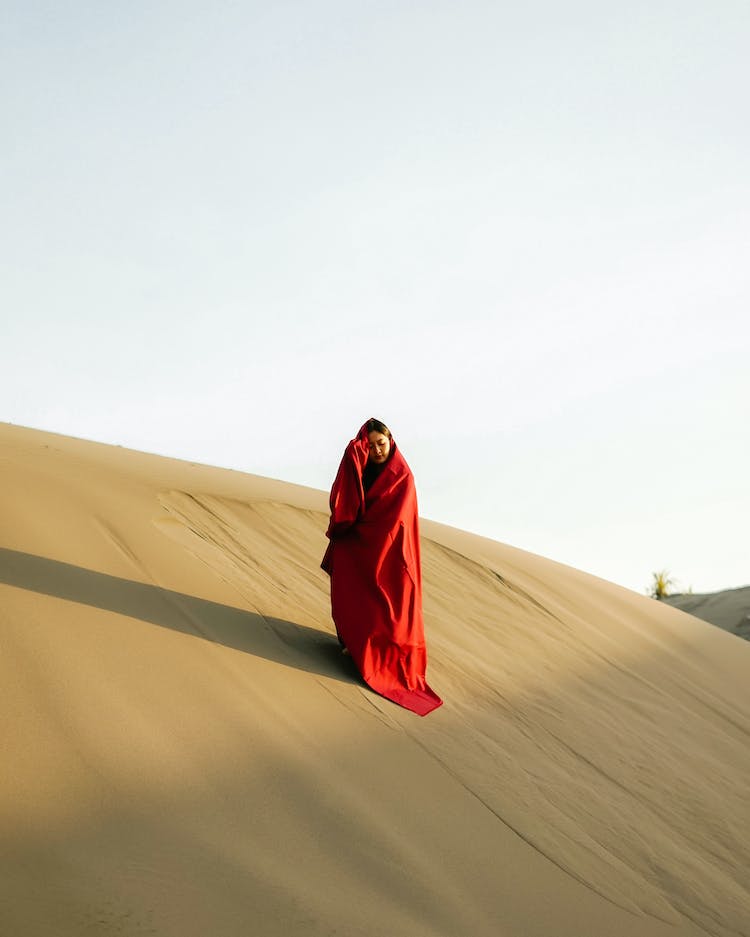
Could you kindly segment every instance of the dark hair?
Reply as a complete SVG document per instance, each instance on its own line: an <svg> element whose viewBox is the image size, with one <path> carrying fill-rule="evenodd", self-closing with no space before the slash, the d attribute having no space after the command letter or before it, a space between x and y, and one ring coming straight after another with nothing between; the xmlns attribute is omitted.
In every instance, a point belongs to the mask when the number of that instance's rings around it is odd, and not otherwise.
<svg viewBox="0 0 750 937"><path fill-rule="evenodd" d="M391 439L391 432L385 424L376 418L371 418L366 422L366 427L368 434L371 432L378 432Z"/></svg>

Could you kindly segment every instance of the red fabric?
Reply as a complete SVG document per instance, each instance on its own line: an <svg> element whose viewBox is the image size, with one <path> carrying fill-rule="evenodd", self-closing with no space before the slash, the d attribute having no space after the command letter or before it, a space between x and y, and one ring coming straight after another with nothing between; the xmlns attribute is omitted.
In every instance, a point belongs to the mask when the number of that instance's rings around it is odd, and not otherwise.
<svg viewBox="0 0 750 937"><path fill-rule="evenodd" d="M366 683L379 694L420 715L426 715L443 702L425 682L426 656L421 595L421 566L416 491L410 469L393 441L388 460L368 491L364 491L362 475L370 453L366 423L346 448L330 496L331 518L327 534L330 542L321 566L331 577L332 616L339 636L349 651Z"/></svg>

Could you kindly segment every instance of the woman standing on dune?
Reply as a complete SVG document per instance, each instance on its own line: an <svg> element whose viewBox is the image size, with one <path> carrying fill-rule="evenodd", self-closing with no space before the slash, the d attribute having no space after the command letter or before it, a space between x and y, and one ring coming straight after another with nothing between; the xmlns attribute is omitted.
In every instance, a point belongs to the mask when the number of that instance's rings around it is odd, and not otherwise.
<svg viewBox="0 0 750 937"><path fill-rule="evenodd" d="M426 658L421 596L421 566L416 493L412 474L385 424L373 418L367 421L347 446L330 495L331 518L327 533L330 542L321 566L331 577L332 616L341 642L352 657L366 683L379 694L423 716L443 702L425 682Z"/></svg>

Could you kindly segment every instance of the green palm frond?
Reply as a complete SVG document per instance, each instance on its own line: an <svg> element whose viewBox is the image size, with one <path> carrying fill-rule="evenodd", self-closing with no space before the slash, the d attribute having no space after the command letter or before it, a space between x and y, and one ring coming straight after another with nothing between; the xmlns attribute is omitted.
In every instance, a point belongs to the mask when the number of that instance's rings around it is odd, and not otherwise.
<svg viewBox="0 0 750 937"><path fill-rule="evenodd" d="M652 582L649 588L648 593L651 597L660 600L670 595L670 589L675 585L675 581L670 575L667 569L652 573Z"/></svg>

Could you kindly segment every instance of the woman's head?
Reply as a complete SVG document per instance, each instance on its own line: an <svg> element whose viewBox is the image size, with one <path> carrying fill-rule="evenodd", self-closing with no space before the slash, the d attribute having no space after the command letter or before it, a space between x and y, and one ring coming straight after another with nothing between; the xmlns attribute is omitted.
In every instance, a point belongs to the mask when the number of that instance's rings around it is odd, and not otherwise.
<svg viewBox="0 0 750 937"><path fill-rule="evenodd" d="M390 431L385 424L375 418L371 418L366 424L369 446L369 459L376 464L381 464L387 461L390 454L392 439Z"/></svg>

